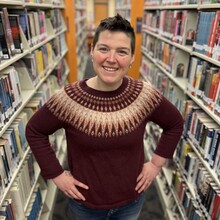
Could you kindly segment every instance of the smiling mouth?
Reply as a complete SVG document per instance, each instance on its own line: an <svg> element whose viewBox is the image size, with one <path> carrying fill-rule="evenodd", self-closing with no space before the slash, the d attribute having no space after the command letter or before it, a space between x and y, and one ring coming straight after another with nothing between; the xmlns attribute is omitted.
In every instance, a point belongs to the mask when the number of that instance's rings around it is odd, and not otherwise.
<svg viewBox="0 0 220 220"><path fill-rule="evenodd" d="M110 67L103 66L103 67L106 71L113 72L118 70L120 68Z"/></svg>

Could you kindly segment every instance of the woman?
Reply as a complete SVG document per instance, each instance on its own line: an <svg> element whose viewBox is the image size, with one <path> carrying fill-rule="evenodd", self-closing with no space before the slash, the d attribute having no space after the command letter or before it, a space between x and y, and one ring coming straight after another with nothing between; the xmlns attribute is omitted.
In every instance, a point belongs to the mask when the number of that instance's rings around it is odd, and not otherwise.
<svg viewBox="0 0 220 220"><path fill-rule="evenodd" d="M126 220L134 220L138 218L144 201L144 192L155 178L168 158L172 158L176 146L182 133L183 125L183 119L178 110L149 83L133 79L127 76L129 68L134 61L135 39L134 31L129 22L117 14L116 16L102 20L96 31L91 50L91 56L96 76L88 79L69 84L52 97L30 120L26 129L27 139L45 178L52 179L59 189L63 191L70 199L70 205L71 209L79 220L105 220L109 219ZM65 129L67 143L68 161L70 171L65 171L60 164L49 144L48 136L60 128ZM151 161L145 162L143 140L146 125L148 121L152 121L160 126L163 130L160 140Z"/></svg>

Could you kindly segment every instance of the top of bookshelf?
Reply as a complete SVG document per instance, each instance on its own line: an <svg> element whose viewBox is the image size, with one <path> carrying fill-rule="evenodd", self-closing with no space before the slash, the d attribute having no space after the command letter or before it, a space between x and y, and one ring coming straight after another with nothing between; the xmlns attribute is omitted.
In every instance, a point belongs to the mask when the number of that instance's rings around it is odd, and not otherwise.
<svg viewBox="0 0 220 220"><path fill-rule="evenodd" d="M18 6L22 8L29 7L46 8L65 8L65 5L63 1L60 1L60 4L56 4L52 2L46 3L38 3L26 2L19 0L15 1L17 0L10 1L6 0L0 0L0 7L1 5L4 6L9 6L14 7L14 6L18 7Z"/></svg>
<svg viewBox="0 0 220 220"><path fill-rule="evenodd" d="M145 4L144 6L144 10L156 10L173 9L194 9L198 10L203 9L219 9L219 4L187 4L171 5L163 5L157 4L159 5L155 5L151 4L153 5L148 4L150 5Z"/></svg>

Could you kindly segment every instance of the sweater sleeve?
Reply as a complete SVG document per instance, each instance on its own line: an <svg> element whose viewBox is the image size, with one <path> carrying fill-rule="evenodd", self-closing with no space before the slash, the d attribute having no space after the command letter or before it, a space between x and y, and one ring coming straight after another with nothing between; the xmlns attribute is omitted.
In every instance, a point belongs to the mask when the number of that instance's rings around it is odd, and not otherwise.
<svg viewBox="0 0 220 220"><path fill-rule="evenodd" d="M49 140L49 135L53 134L55 131L63 127L63 123L56 117L51 113L45 103L45 105L38 110L31 118L28 122L26 128L26 137L30 147L40 167L42 176L47 179L50 179L55 177L59 175L63 172L63 169L59 162L53 149L51 148Z"/></svg>
<svg viewBox="0 0 220 220"><path fill-rule="evenodd" d="M159 125L163 130L163 131L159 140L155 153L165 158L172 158L172 157L183 131L183 118L178 109L168 100L163 96L162 95L162 99L160 103L152 114L150 118L151 121Z"/></svg>

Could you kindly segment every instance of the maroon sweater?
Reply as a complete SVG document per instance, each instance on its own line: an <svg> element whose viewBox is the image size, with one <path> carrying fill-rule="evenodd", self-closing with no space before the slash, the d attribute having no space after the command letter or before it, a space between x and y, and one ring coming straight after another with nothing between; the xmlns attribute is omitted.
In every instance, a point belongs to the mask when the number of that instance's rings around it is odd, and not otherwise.
<svg viewBox="0 0 220 220"><path fill-rule="evenodd" d="M109 209L124 205L138 198L138 194L135 190L137 176L140 174L145 160L144 155L143 137L145 132L145 128L148 121L152 121L162 127L163 131L155 153L166 158L171 158L182 132L183 126L183 120L181 115L177 109L164 97L148 83L125 77L122 84L117 90L105 92L96 90L88 87L85 80L70 84L53 96L30 120L26 128L26 136L30 146L40 166L43 176L48 179L54 178L62 173L63 169L50 146L48 139L48 135L54 133L57 129L64 128L66 134L68 158L69 167L72 174L75 178L89 186L89 190L79 189L86 198L85 205L91 208L102 209Z"/></svg>

